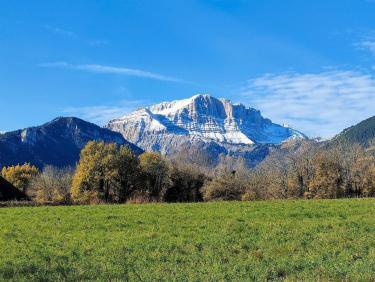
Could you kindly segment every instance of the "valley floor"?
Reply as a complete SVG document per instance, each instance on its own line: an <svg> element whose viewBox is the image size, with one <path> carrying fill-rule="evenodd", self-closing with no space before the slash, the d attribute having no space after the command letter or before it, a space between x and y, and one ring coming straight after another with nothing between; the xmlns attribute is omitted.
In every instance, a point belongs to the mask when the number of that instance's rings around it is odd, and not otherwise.
<svg viewBox="0 0 375 282"><path fill-rule="evenodd" d="M227 202L188 204L106 205L89 206L0 208L0 280L28 281L87 280L147 281L166 280L186 281L253 280L327 280L370 281L375 279L375 199L348 199L348 200L241 202Z"/></svg>

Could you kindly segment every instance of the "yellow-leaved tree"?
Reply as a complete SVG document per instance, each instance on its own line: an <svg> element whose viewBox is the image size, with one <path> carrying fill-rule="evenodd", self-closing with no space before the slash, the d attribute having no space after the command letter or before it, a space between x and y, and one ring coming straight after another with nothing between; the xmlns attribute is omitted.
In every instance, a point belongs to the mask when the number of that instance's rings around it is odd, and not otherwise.
<svg viewBox="0 0 375 282"><path fill-rule="evenodd" d="M141 193L146 194L149 198L149 200L154 200L158 201L163 200L166 192L171 184L169 174L169 169L168 164L165 158L159 154L154 152L146 152L139 156L140 177L141 183L140 185Z"/></svg>
<svg viewBox="0 0 375 282"><path fill-rule="evenodd" d="M26 193L32 179L37 176L39 172L37 168L34 166L27 163L26 164L20 165L11 166L7 167L3 167L1 173L2 177L19 189L23 192Z"/></svg>
<svg viewBox="0 0 375 282"><path fill-rule="evenodd" d="M119 146L113 143L109 144L103 142L89 141L81 151L80 160L73 178L71 192L72 199L77 202L88 203L108 202L110 201L121 202L125 201L128 196L135 185L136 171L138 164L137 159L133 152L126 146Z"/></svg>

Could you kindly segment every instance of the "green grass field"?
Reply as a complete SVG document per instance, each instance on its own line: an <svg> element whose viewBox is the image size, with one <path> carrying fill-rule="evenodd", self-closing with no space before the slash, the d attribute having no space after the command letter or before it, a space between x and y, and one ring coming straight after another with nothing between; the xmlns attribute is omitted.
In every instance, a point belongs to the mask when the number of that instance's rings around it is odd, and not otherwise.
<svg viewBox="0 0 375 282"><path fill-rule="evenodd" d="M353 199L347 200L247 202L233 202L186 204L112 205L88 206L0 208L0 280L29 281L87 280L136 281L218 281L233 280L238 281L291 280L331 280L366 281L375 280L375 199Z"/></svg>

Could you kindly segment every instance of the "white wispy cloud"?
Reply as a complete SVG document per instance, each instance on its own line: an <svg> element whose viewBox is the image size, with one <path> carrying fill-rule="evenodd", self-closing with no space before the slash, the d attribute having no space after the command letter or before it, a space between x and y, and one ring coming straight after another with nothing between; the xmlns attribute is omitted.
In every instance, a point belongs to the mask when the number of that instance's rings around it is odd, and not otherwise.
<svg viewBox="0 0 375 282"><path fill-rule="evenodd" d="M109 66L96 64L81 64L77 65L64 62L54 62L50 63L43 63L38 65L41 67L56 68L60 68L76 70L97 73L122 75L140 77L147 78L156 80L176 82L183 82L183 80L172 77L159 74L142 70L130 68Z"/></svg>
<svg viewBox="0 0 375 282"><path fill-rule="evenodd" d="M110 44L111 43L107 40L89 40L88 43L89 45L94 46L105 46Z"/></svg>
<svg viewBox="0 0 375 282"><path fill-rule="evenodd" d="M353 44L356 48L360 50L369 52L373 55L375 56L375 30L355 30L351 32L351 37L357 38ZM375 2L375 0L374 0L374 4Z"/></svg>
<svg viewBox="0 0 375 282"><path fill-rule="evenodd" d="M109 121L113 119L121 117L130 112L142 106L146 102L140 101L123 101L116 103L118 105L100 106L95 106L73 107L68 107L62 110L64 115L75 116L94 123L100 125L105 125Z"/></svg>
<svg viewBox="0 0 375 282"><path fill-rule="evenodd" d="M87 44L93 47L96 47L110 45L110 41L101 39L91 39L81 35L73 31L63 28L55 26L47 25L43 25L42 28L47 30L59 36L71 39L78 40L79 42Z"/></svg>
<svg viewBox="0 0 375 282"><path fill-rule="evenodd" d="M75 38L79 36L75 33L75 32L61 28L53 26L46 25L45 28L57 34L62 35L68 37L73 37Z"/></svg>
<svg viewBox="0 0 375 282"><path fill-rule="evenodd" d="M375 55L375 39L365 39L367 40L363 40L355 44L355 46L363 50L366 50L370 52L374 55Z"/></svg>
<svg viewBox="0 0 375 282"><path fill-rule="evenodd" d="M343 129L348 127L364 119L375 115L375 78L373 75L354 71L341 71L338 70L319 73L311 73L303 74L294 72L281 74L268 74L248 81L247 86L242 89L242 98L256 108L260 109L266 116L278 122L285 122L313 137L331 137L338 133Z"/></svg>

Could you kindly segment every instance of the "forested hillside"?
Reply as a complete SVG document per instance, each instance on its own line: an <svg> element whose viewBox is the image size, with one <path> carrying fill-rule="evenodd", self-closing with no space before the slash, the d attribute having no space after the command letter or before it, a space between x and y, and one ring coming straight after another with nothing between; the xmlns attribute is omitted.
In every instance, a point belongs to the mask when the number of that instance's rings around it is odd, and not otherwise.
<svg viewBox="0 0 375 282"><path fill-rule="evenodd" d="M373 145L373 141L375 138L375 115L353 126L346 129L341 133L334 138L333 137L332 143L336 144L339 143L349 143L354 144L356 143L366 147Z"/></svg>

